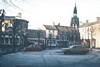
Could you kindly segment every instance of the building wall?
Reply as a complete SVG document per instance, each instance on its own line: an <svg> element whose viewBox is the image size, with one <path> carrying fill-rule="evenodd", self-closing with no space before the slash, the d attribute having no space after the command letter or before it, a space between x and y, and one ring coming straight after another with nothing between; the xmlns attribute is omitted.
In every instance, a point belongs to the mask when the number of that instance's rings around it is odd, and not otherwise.
<svg viewBox="0 0 100 67"><path fill-rule="evenodd" d="M67 42L64 44L67 46L74 45L76 45L74 44L79 45L80 41L79 43L80 39L79 37L80 35L78 31L70 32L72 31L65 32L61 32L63 31L59 32L58 37L59 41L63 41ZM63 43L64 42L62 42L62 43Z"/></svg>
<svg viewBox="0 0 100 67"><path fill-rule="evenodd" d="M100 23L98 24L96 24L95 27L96 28L95 33L96 45L97 48L100 48Z"/></svg>
<svg viewBox="0 0 100 67"><path fill-rule="evenodd" d="M14 19L13 22L14 20L13 26L15 30L15 31L19 32L23 32L23 33L27 31L28 27L28 21L21 19Z"/></svg>
<svg viewBox="0 0 100 67"><path fill-rule="evenodd" d="M46 38L50 37L49 36L50 33L52 36L52 38L56 38L57 34L58 31L56 30L52 31L54 30L46 30Z"/></svg>
<svg viewBox="0 0 100 67"><path fill-rule="evenodd" d="M5 16L4 22L2 24L2 29L5 29L1 32L0 33L0 47L1 51L4 51L9 52L10 50L10 52L14 51L19 50L24 47L27 46L28 40L27 42L27 38L25 34L27 29L28 29L28 21L23 19L18 19L14 17L10 16ZM20 33L19 31L20 29Z"/></svg>
<svg viewBox="0 0 100 67"><path fill-rule="evenodd" d="M40 42L42 44L40 45L45 45L45 42L46 34L45 30L38 30L28 29L27 32L27 37L29 42L32 43L34 44L32 45L37 45L35 44L39 45Z"/></svg>
<svg viewBox="0 0 100 67"><path fill-rule="evenodd" d="M89 39L90 41L90 45L91 47L94 46L97 48L100 48L100 22L99 24L100 21L94 21L96 22L87 23L82 27L80 29L79 28L80 32L81 39ZM95 42L91 40L94 39L95 39ZM89 25L88 26L88 24L89 24ZM85 25L86 25L86 26L85 27Z"/></svg>

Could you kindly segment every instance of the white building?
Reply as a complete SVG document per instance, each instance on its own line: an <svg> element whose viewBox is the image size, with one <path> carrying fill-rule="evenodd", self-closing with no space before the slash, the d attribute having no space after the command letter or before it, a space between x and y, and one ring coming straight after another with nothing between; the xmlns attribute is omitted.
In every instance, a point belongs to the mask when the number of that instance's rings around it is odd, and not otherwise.
<svg viewBox="0 0 100 67"><path fill-rule="evenodd" d="M87 40L88 38L90 41L90 45L91 47L100 48L100 17L97 17L97 20L94 22L88 22L88 21L80 26L80 30L79 28L81 39Z"/></svg>

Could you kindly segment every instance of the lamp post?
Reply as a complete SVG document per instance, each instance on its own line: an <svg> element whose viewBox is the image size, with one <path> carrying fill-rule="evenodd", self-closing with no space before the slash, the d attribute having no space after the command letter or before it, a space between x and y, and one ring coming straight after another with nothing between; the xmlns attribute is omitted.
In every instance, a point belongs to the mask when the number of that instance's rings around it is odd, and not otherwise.
<svg viewBox="0 0 100 67"><path fill-rule="evenodd" d="M37 33L38 39L38 45L40 45L40 32L41 34L40 29Z"/></svg>
<svg viewBox="0 0 100 67"><path fill-rule="evenodd" d="M47 43L49 48L51 48L51 39L52 37L51 30L49 30L48 38Z"/></svg>
<svg viewBox="0 0 100 67"><path fill-rule="evenodd" d="M0 32L2 32L2 22L4 22L5 12L4 8L3 10L2 8L0 11L1 16L0 17Z"/></svg>
<svg viewBox="0 0 100 67"><path fill-rule="evenodd" d="M94 46L93 43L93 36L95 29L92 25L90 29L91 34L91 38L90 43L91 44L90 48L92 48Z"/></svg>
<svg viewBox="0 0 100 67"><path fill-rule="evenodd" d="M87 27L87 31L88 41L88 46L90 49L90 42L89 31L90 33L89 27Z"/></svg>
<svg viewBox="0 0 100 67"><path fill-rule="evenodd" d="M13 20L14 24L13 25L13 38L12 36L13 40L13 52L15 52L16 48L15 50L16 44L16 22L17 21Z"/></svg>

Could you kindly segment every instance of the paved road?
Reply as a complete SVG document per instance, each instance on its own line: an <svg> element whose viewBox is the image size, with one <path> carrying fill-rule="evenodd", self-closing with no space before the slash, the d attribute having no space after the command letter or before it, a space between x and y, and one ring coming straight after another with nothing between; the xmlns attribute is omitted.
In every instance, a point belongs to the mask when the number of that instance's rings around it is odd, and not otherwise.
<svg viewBox="0 0 100 67"><path fill-rule="evenodd" d="M11 54L5 55L1 57L0 58L0 67L90 67L88 66L93 67L100 67L100 56L99 51L93 51L93 52L86 55L65 55L59 50L44 50L46 51L36 52L20 52Z"/></svg>

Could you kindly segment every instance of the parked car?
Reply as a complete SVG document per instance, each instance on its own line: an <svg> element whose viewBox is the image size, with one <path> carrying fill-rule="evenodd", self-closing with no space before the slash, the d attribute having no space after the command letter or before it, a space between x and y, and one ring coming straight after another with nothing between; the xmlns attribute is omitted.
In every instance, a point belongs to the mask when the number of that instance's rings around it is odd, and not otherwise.
<svg viewBox="0 0 100 67"><path fill-rule="evenodd" d="M88 48L84 47L85 46L77 45L73 45L68 48L62 48L62 49L65 55L66 54L86 54L92 49Z"/></svg>
<svg viewBox="0 0 100 67"><path fill-rule="evenodd" d="M31 45L27 47L23 50L26 51L39 51L43 50L42 46L40 45Z"/></svg>

